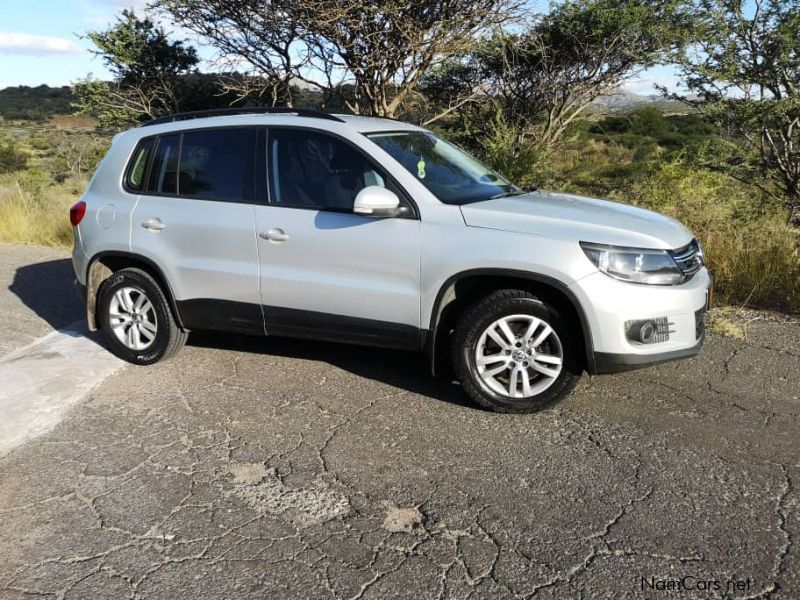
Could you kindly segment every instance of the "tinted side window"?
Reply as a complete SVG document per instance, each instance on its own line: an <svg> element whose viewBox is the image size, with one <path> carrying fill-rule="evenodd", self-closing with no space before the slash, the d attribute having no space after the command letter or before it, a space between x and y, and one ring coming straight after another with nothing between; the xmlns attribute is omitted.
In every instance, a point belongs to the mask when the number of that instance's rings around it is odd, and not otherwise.
<svg viewBox="0 0 800 600"><path fill-rule="evenodd" d="M249 129L216 129L184 133L181 147L180 170L178 188L180 196L189 196L206 199L223 200L246 200L252 198L255 130Z"/></svg>
<svg viewBox="0 0 800 600"><path fill-rule="evenodd" d="M150 170L147 191L159 194L177 194L177 178L179 143L178 135L168 135L159 138Z"/></svg>
<svg viewBox="0 0 800 600"><path fill-rule="evenodd" d="M148 163L150 159L155 142L155 139L148 139L139 143L132 157L127 171L126 184L129 189L137 191L141 191L144 186L144 180Z"/></svg>
<svg viewBox="0 0 800 600"><path fill-rule="evenodd" d="M271 202L279 205L322 209L351 210L356 194L366 186L375 185L386 188L383 178L363 155L347 144L331 136L312 131L277 129L269 132L269 171L271 190Z"/></svg>

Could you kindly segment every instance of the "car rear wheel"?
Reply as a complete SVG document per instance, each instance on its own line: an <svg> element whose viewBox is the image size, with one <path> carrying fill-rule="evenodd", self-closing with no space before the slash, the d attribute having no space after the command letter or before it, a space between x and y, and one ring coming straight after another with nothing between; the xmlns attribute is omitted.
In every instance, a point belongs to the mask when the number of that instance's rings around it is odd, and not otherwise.
<svg viewBox="0 0 800 600"><path fill-rule="evenodd" d="M465 390L476 402L497 412L518 413L536 412L565 397L573 390L581 375L579 355L580 348L571 329L565 324L556 308L521 290L499 290L477 302L463 314L457 325L453 341L453 356L456 372Z"/></svg>
<svg viewBox="0 0 800 600"><path fill-rule="evenodd" d="M178 327L166 297L159 285L147 272L136 268L128 268L116 272L102 283L98 291L97 304L97 315L98 323L107 340L109 349L117 356L131 363L142 365L152 364L173 355L185 344L188 334Z"/></svg>

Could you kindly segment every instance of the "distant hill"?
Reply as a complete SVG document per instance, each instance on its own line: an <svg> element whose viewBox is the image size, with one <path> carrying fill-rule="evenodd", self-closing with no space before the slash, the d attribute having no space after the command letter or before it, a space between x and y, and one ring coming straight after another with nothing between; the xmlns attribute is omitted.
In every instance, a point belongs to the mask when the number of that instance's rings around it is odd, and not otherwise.
<svg viewBox="0 0 800 600"><path fill-rule="evenodd" d="M44 121L57 114L68 114L75 111L71 106L72 96L69 86L57 87L51 87L44 84L36 87L20 86L7 88L0 90L0 117L9 120L19 120Z"/></svg>
<svg viewBox="0 0 800 600"><path fill-rule="evenodd" d="M618 112L626 112L632 109L639 108L643 106L651 106L665 113L676 113L683 114L691 111L684 103L664 98L661 94L641 95L621 89L618 89L615 93L600 97L593 102L591 108L592 112L606 114Z"/></svg>

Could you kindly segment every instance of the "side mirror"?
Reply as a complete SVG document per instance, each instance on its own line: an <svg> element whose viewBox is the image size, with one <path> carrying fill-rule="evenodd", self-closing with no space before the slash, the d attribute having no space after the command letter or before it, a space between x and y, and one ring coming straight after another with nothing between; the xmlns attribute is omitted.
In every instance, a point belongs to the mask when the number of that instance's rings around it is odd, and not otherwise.
<svg viewBox="0 0 800 600"><path fill-rule="evenodd" d="M407 208L400 206L400 201L397 195L388 189L378 186L368 186L359 191L355 198L353 208L353 213L378 217L395 217L405 213Z"/></svg>

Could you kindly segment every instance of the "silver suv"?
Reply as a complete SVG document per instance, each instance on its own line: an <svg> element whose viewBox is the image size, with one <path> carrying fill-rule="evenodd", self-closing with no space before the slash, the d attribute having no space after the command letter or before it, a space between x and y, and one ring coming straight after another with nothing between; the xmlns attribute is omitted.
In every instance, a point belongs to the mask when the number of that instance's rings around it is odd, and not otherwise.
<svg viewBox="0 0 800 600"><path fill-rule="evenodd" d="M703 319L710 283L701 247L686 228L671 218L630 206L565 194L520 189L457 147L421 127L388 119L328 114L302 110L250 109L181 114L163 118L118 135L81 200L70 210L75 236L73 261L90 328L103 330L112 352L133 364L148 365L175 354L193 329L208 329L354 343L427 352L434 373L452 367L467 393L480 404L501 412L533 412L570 393L582 373L608 373L696 355L704 340Z"/></svg>

